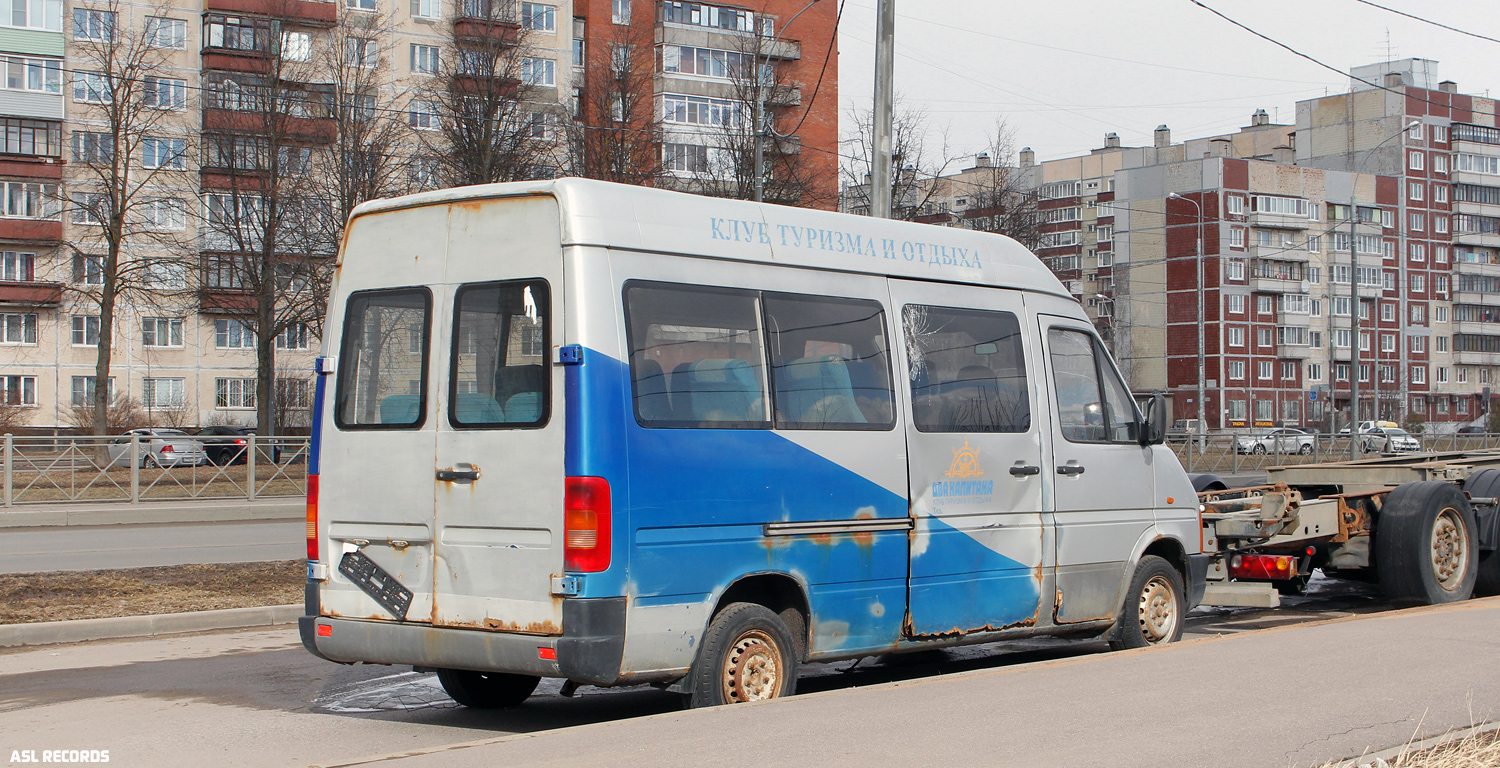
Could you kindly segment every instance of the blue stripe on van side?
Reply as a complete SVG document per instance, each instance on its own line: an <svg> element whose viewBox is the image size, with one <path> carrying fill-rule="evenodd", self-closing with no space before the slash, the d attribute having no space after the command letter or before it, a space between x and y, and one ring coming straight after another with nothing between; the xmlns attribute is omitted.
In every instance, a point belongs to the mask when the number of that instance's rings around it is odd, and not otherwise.
<svg viewBox="0 0 1500 768"><path fill-rule="evenodd" d="M899 640L906 607L909 542L905 531L829 536L765 537L760 527L767 522L905 518L908 514L907 499L770 430L644 429L636 423L628 397L628 368L621 361L585 348L583 365L566 367L567 474L604 477L610 481L613 506L613 556L610 570L585 577L583 597L627 596L656 605L705 602L745 575L764 573L786 574L806 586L813 618L814 653L888 649ZM923 618L954 619L956 627L1001 626L1034 615L1038 601L1035 582L1008 579L976 581L959 589L916 584L913 592L933 604L924 606ZM929 518L931 536L921 557L955 563L958 573L1030 574L1030 569L996 553L940 521ZM986 616L974 606L995 604L990 587L1007 590L1006 608L997 616ZM682 628L694 636L702 627Z"/></svg>
<svg viewBox="0 0 1500 768"><path fill-rule="evenodd" d="M319 474L322 431L322 422L324 411L324 399L326 391L326 380L330 377L322 372L320 363L314 377L314 387L312 421L307 462L307 470L309 474L315 475Z"/></svg>

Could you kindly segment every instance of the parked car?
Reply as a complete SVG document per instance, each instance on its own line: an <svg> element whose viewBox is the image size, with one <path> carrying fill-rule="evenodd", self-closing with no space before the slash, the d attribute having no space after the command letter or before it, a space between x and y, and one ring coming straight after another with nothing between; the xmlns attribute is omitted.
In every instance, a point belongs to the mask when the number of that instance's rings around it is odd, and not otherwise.
<svg viewBox="0 0 1500 768"><path fill-rule="evenodd" d="M1378 451L1388 453L1396 453L1415 452L1421 450L1421 444L1417 439L1399 427L1392 428L1378 427L1369 431L1364 437L1363 451L1368 453Z"/></svg>
<svg viewBox="0 0 1500 768"><path fill-rule="evenodd" d="M1168 442L1180 443L1186 442L1192 437L1202 437L1207 433L1201 426L1198 419L1177 419L1166 432Z"/></svg>
<svg viewBox="0 0 1500 768"><path fill-rule="evenodd" d="M1361 434L1368 434L1377 428L1390 429L1400 429L1399 425L1394 422L1388 421L1363 421L1358 423L1358 432ZM1351 431L1347 426L1339 430L1339 434L1346 435Z"/></svg>
<svg viewBox="0 0 1500 768"><path fill-rule="evenodd" d="M111 466L129 465L132 437L139 434L139 466L158 466L162 467L195 466L206 463L208 459L204 444L190 437L186 432L176 429L143 428L129 431L111 441L108 447Z"/></svg>
<svg viewBox="0 0 1500 768"><path fill-rule="evenodd" d="M227 425L220 425L200 428L193 433L205 446L209 461L218 465L247 463L249 451L250 436L256 435L256 430L251 427ZM260 438L256 442L257 462L262 462L269 458L272 463L280 463L281 446L272 438Z"/></svg>
<svg viewBox="0 0 1500 768"><path fill-rule="evenodd" d="M1480 426L1470 425L1462 427L1457 430L1457 434L1463 434L1467 435L1472 434L1486 434L1486 429Z"/></svg>
<svg viewBox="0 0 1500 768"><path fill-rule="evenodd" d="M1265 430L1236 438L1236 452L1246 454L1263 454L1275 452L1285 454L1311 454L1314 449L1315 437L1297 429L1287 428L1278 428Z"/></svg>

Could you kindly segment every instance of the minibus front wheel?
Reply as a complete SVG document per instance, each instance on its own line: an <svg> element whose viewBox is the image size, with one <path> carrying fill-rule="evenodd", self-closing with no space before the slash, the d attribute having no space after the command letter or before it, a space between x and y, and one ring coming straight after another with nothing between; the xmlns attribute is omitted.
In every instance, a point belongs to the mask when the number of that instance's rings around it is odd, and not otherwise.
<svg viewBox="0 0 1500 768"><path fill-rule="evenodd" d="M466 707L480 709L496 709L516 706L524 702L534 691L541 680L538 676L461 670L439 669L436 674L445 691L458 703Z"/></svg>
<svg viewBox="0 0 1500 768"><path fill-rule="evenodd" d="M1140 559L1130 584L1114 635L1109 642L1114 650L1162 645L1177 641L1182 634L1186 611L1182 576L1163 557L1147 555Z"/></svg>
<svg viewBox="0 0 1500 768"><path fill-rule="evenodd" d="M693 708L739 703L790 696L794 692L798 665L796 648L789 630L777 614L764 606L752 603L733 603L718 613L710 624L690 675L692 685L688 703Z"/></svg>

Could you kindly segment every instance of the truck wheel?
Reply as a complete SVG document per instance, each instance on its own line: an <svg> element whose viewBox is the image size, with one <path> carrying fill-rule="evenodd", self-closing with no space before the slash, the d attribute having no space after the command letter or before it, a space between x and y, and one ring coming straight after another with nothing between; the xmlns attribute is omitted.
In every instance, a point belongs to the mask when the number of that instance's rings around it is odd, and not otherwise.
<svg viewBox="0 0 1500 768"><path fill-rule="evenodd" d="M1399 486L1389 494L1380 512L1375 533L1375 560L1382 590L1390 599L1428 604L1448 603L1468 599L1473 591L1477 574L1477 540L1474 513L1467 499L1457 486L1444 482L1413 482Z"/></svg>
<svg viewBox="0 0 1500 768"><path fill-rule="evenodd" d="M798 663L795 644L789 631L779 616L764 606L751 603L733 603L718 613L708 627L690 676L693 683L688 705L693 708L748 702L789 696L794 693Z"/></svg>
<svg viewBox="0 0 1500 768"><path fill-rule="evenodd" d="M1117 629L1109 642L1112 649L1118 650L1168 644L1181 638L1186 610L1182 577L1168 562L1158 556L1147 555L1138 563L1118 620Z"/></svg>
<svg viewBox="0 0 1500 768"><path fill-rule="evenodd" d="M442 669L436 673L446 693L458 703L466 707L480 709L492 709L512 707L523 703L534 691L540 681L540 677L526 675Z"/></svg>

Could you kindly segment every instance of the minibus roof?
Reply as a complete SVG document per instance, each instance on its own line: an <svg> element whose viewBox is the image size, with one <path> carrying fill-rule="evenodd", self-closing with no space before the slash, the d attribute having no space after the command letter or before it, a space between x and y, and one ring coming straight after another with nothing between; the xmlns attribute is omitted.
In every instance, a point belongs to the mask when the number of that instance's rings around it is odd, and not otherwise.
<svg viewBox="0 0 1500 768"><path fill-rule="evenodd" d="M1029 290L1073 298L1061 282L1033 253L1007 236L953 228L691 194L575 178L470 186L367 202L357 207L350 219L407 208L464 201L540 195L555 197L560 209L562 246L591 246L728 259Z"/></svg>

